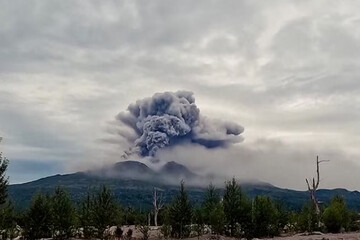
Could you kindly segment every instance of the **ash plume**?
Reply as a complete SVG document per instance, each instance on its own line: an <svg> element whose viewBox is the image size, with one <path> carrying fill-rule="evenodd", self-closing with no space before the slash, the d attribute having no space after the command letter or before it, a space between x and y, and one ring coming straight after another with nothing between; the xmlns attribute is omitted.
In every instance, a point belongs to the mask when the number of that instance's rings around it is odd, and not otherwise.
<svg viewBox="0 0 360 240"><path fill-rule="evenodd" d="M139 100L134 103L129 105L126 111L119 113L116 117L116 121L122 126L126 126L127 130L118 133L130 143L131 147L123 156L127 156L136 153L143 157L154 157L159 149L187 142L201 145L207 148L225 147L234 143L240 142L244 139L240 135L245 129L237 123L209 119L200 115L200 111L195 103L195 99L192 92L186 91L171 92L157 93L150 97Z"/></svg>

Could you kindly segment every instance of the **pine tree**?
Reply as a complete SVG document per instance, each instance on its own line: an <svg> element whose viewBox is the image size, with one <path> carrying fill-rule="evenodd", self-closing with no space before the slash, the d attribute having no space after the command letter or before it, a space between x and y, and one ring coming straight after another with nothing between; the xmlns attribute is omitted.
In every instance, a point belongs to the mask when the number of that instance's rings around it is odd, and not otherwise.
<svg viewBox="0 0 360 240"><path fill-rule="evenodd" d="M190 232L190 227L192 216L192 206L187 193L185 189L184 182L181 182L179 194L174 200L171 205L170 204L168 215L169 213L169 224L171 227L171 234L173 237L182 238L189 236Z"/></svg>
<svg viewBox="0 0 360 240"><path fill-rule="evenodd" d="M193 214L192 227L192 231L194 231L199 239L202 235L204 231L205 224L204 213L204 209L200 207L198 207L194 209Z"/></svg>
<svg viewBox="0 0 360 240"><path fill-rule="evenodd" d="M240 187L236 181L234 177L232 180L227 182L225 188L225 192L223 201L224 211L228 228L230 231L230 236L234 236L239 237L240 233L244 231L246 237L251 231L251 202L242 191Z"/></svg>
<svg viewBox="0 0 360 240"><path fill-rule="evenodd" d="M206 224L210 224L210 217L209 217L211 213L212 212L219 206L220 202L220 197L214 185L210 184L208 187L204 201L203 205L204 211L204 219Z"/></svg>
<svg viewBox="0 0 360 240"><path fill-rule="evenodd" d="M87 239L94 237L94 224L93 217L94 213L93 202L91 198L91 196L88 192L87 196L83 202L82 201L80 212L80 225L83 229L84 238Z"/></svg>
<svg viewBox="0 0 360 240"><path fill-rule="evenodd" d="M64 189L57 187L54 194L52 197L53 223L55 238L60 239L69 239L72 235L72 231L75 224L75 209L69 195Z"/></svg>
<svg viewBox="0 0 360 240"><path fill-rule="evenodd" d="M103 239L106 228L112 225L117 225L119 222L119 208L112 193L108 187L103 186L98 194L94 197L93 204L93 221L94 225L97 230L97 234L99 238Z"/></svg>
<svg viewBox="0 0 360 240"><path fill-rule="evenodd" d="M257 196L254 201L253 208L253 233L255 237L272 237L278 234L279 229L278 228L278 212L276 208L271 200L268 196Z"/></svg>
<svg viewBox="0 0 360 240"><path fill-rule="evenodd" d="M12 203L8 201L7 196L8 198L7 186L8 188L8 177L6 177L6 169L7 171L9 161L5 156L4 158L1 151L0 153L0 229L2 229L2 239L7 239L8 237L12 238L13 233L12 235L14 229L16 225L14 215L14 207ZM0 136L0 144L2 140Z"/></svg>
<svg viewBox="0 0 360 240"><path fill-rule="evenodd" d="M42 194L38 193L34 198L31 205L26 217L25 226L25 239L34 239L47 238L52 237L52 211L49 197Z"/></svg>
<svg viewBox="0 0 360 240"><path fill-rule="evenodd" d="M2 205L6 203L7 197L8 192L7 194L8 179L5 174L8 167L9 160L8 162L8 160L5 156L4 158L1 151L0 153L0 205ZM0 144L2 140L2 139L0 136Z"/></svg>
<svg viewBox="0 0 360 240"><path fill-rule="evenodd" d="M225 218L224 210L221 201L220 196L214 185L210 184L208 187L205 198L203 203L204 215L204 222L212 227L211 228L211 229L214 234L221 234L224 232Z"/></svg>
<svg viewBox="0 0 360 240"><path fill-rule="evenodd" d="M14 205L12 204L13 203L9 201L0 208L0 229L2 229L1 234L2 238L0 239L12 239L15 237L15 233L16 223L15 218Z"/></svg>
<svg viewBox="0 0 360 240"><path fill-rule="evenodd" d="M226 222L225 218L226 219L223 206L220 202L209 214L209 224L211 225L211 229L213 233L218 235L222 235L224 232Z"/></svg>

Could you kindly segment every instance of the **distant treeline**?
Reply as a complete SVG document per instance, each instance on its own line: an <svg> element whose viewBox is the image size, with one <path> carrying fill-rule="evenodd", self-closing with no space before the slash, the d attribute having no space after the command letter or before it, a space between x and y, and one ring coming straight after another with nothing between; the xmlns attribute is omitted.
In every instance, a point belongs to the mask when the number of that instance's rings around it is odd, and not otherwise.
<svg viewBox="0 0 360 240"><path fill-rule="evenodd" d="M201 236L208 228L214 235L226 235L236 237L244 237L248 239L255 237L271 237L276 236L283 232L311 232L316 231L329 232L352 231L359 230L359 214L348 210L344 199L339 196L334 198L329 206L323 208L320 218L316 215L314 208L310 203L305 205L301 212L288 211L281 203L272 201L268 196L259 196L254 199L249 199L235 180L226 182L224 194L220 195L218 191L213 185L209 185L201 206L193 206L183 182L180 185L178 194L171 202L160 210L158 221L162 238L184 238L193 235ZM118 204L109 188L103 185L97 192L87 195L80 204L74 204L66 190L58 187L53 194L44 194L40 192L35 196L29 209L21 213L15 213L12 203L7 201L2 204L0 214L0 226L2 230L3 239L16 237L20 232L25 239L36 239L53 237L59 239L68 239L72 237L85 238L97 238L104 239L109 237L131 239L132 229L125 233L122 229L122 225L137 225L141 230L144 239L148 238L149 224L153 225L153 211L142 212L131 208L125 208ZM118 226L112 236L107 229L111 226Z"/></svg>

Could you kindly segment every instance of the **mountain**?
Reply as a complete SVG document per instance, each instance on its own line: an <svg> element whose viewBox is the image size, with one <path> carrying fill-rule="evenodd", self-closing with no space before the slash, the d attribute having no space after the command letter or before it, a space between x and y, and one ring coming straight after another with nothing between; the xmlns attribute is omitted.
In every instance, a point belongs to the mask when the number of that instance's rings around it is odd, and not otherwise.
<svg viewBox="0 0 360 240"><path fill-rule="evenodd" d="M124 162L119 162L113 165L99 169L91 170L86 173L93 176L97 176L101 178L105 178L128 179L133 179L142 180L153 179L157 176L156 172L143 163L136 161L122 161Z"/></svg>
<svg viewBox="0 0 360 240"><path fill-rule="evenodd" d="M163 176L170 177L178 179L193 179L199 176L197 176L197 175L192 172L186 167L173 161L167 163L161 168L160 173Z"/></svg>
<svg viewBox="0 0 360 240"><path fill-rule="evenodd" d="M198 204L202 202L207 187L195 186L190 186L191 181L195 181L199 178L203 180L205 179L192 172L184 166L175 162L170 162L164 165L160 170L156 171L142 163L134 161L118 162L111 166L96 170L85 172L80 172L69 174L49 176L38 180L22 184L9 185L9 194L17 209L23 209L29 206L32 198L37 192L52 193L57 186L61 186L67 189L75 202L79 203L89 192L93 192L102 185L106 185L110 187L119 201L122 205L142 209L150 209L152 206L152 193L154 186L164 190L165 203L169 203L177 193L179 188L179 180L185 179L189 194L194 204ZM268 195L273 199L281 202L290 209L299 210L309 199L309 195L307 191L298 191L280 188L267 183L257 182L243 183L241 185L244 192L253 198L259 195ZM330 190L324 189L317 192L318 199L325 204L329 204L331 198L337 195L343 196L347 201L349 208L360 211L360 193L357 191L350 191L343 189L336 189ZM223 193L223 188L219 190Z"/></svg>

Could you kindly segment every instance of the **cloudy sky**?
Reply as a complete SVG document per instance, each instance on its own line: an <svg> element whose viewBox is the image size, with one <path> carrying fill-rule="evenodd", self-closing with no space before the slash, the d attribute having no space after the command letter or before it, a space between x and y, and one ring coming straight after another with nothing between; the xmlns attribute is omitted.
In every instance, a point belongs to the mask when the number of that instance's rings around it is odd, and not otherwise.
<svg viewBox="0 0 360 240"><path fill-rule="evenodd" d="M360 190L360 126L360 84L359 80L360 70L360 1L266 1L138 1L21 1L13 0L0 2L0 134L4 139L0 148L11 161L8 174L12 183L24 182L52 174L81 170L91 166L118 161L125 146L107 143L108 132L115 115L127 108L128 104L158 92L182 90L193 91L202 115L236 122L245 127L244 141L226 149L210 150L197 146L184 146L159 152L160 159L179 161L200 172L217 172L224 175L262 180L282 187L305 189L305 178L313 176L316 155L332 161L322 165L322 187L342 187Z"/></svg>

